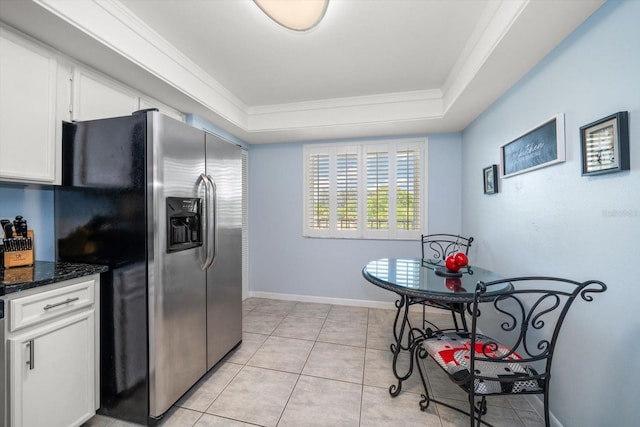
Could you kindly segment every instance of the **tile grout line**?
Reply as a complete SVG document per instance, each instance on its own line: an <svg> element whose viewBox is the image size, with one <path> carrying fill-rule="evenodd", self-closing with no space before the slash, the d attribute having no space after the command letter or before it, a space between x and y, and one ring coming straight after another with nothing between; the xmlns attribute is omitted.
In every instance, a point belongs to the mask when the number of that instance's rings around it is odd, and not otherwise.
<svg viewBox="0 0 640 427"><path fill-rule="evenodd" d="M364 356L362 374L361 394L360 399L360 405L359 418L358 423L359 427L362 425L362 421L364 401L364 386L365 382L366 362L367 352L368 336L370 321L371 310L369 307L367 310L367 325L365 329L365 335Z"/></svg>
<svg viewBox="0 0 640 427"><path fill-rule="evenodd" d="M276 427L279 424L293 395L302 375L304 368L317 342L317 336L312 347L307 356L298 376L290 394L280 414L276 423ZM326 321L326 317L323 321L323 324L320 329L321 330L324 325ZM285 317L285 319L291 314L291 310ZM278 329L276 328L273 332ZM298 302L296 306L300 303ZM291 309L295 308L295 306ZM327 315L328 318L328 312ZM320 331L318 335L319 336Z"/></svg>
<svg viewBox="0 0 640 427"><path fill-rule="evenodd" d="M224 417L214 414L206 412L218 399L229 386L233 381L245 367L250 366L248 363L251 359L253 355L243 363L241 368L237 371L225 385L215 398L203 412L197 411L201 413L201 415L198 420L199 420L206 414L231 420L239 422L246 423L245 421L240 420L233 418ZM255 350L254 355L262 348L268 339L273 334L269 334L263 343ZM226 356L219 362L235 364L241 365L239 363L231 362L224 360L228 357ZM243 317L253 311L258 305L257 304L245 313L243 313ZM279 325L282 321L274 328L274 332ZM198 422L196 421L192 427ZM188 409L187 407L182 409Z"/></svg>

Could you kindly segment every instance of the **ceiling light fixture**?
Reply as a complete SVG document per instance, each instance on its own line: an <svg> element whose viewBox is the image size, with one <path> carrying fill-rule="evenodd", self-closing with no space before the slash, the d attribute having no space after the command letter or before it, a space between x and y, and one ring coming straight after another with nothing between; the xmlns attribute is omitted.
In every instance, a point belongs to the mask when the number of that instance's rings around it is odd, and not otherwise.
<svg viewBox="0 0 640 427"><path fill-rule="evenodd" d="M306 31L314 27L321 21L324 16L328 6L329 0L253 0L256 5L268 16L274 21L284 27L296 31Z"/></svg>

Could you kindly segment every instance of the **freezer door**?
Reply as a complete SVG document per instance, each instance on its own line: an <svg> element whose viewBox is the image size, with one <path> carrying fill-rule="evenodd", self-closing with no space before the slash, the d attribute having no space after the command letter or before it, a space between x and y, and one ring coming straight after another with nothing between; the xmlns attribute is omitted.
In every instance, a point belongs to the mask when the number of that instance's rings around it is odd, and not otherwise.
<svg viewBox="0 0 640 427"><path fill-rule="evenodd" d="M242 173L241 148L210 134L206 134L206 172L213 182L215 196L212 206L214 215L209 244L213 246L213 262L206 272L207 288L207 368L210 369L242 340L242 255L241 251L242 203Z"/></svg>
<svg viewBox="0 0 640 427"><path fill-rule="evenodd" d="M205 273L201 268L204 261L203 245L193 245L183 250L168 251L168 219L173 215L167 198L177 198L191 201L188 206L183 206L185 211L199 209L200 203L191 203L197 199L204 200L204 189L200 176L205 171L204 150L204 132L155 112L148 112L148 130L149 139L147 144L148 160L148 196L149 288L148 292L149 316L149 394L150 416L157 417L167 411L206 371L206 298Z"/></svg>

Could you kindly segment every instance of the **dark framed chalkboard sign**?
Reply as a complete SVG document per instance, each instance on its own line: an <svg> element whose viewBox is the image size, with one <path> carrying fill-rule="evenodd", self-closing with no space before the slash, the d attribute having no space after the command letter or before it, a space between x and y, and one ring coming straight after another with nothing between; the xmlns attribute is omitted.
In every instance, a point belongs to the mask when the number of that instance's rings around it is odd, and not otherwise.
<svg viewBox="0 0 640 427"><path fill-rule="evenodd" d="M483 168L484 194L494 194L498 192L498 175L497 166L496 164Z"/></svg>
<svg viewBox="0 0 640 427"><path fill-rule="evenodd" d="M629 139L628 112L624 111L614 114L584 126L580 128L582 154L582 175L594 175L621 171L630 169L629 152Z"/></svg>
<svg viewBox="0 0 640 427"><path fill-rule="evenodd" d="M501 167L501 175L505 178L545 167L565 161L565 147L564 114L557 114L548 120L500 147Z"/></svg>

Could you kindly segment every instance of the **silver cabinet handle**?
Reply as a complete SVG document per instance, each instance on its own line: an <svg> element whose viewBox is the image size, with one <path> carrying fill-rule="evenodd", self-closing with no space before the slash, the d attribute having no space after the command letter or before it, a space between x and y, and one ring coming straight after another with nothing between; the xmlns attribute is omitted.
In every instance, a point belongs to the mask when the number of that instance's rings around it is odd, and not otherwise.
<svg viewBox="0 0 640 427"><path fill-rule="evenodd" d="M29 359L26 363L29 367L30 371L34 369L34 340L32 339L25 344L29 347Z"/></svg>
<svg viewBox="0 0 640 427"><path fill-rule="evenodd" d="M74 297L76 298L69 298L66 300L58 303L52 304L48 304L42 308L45 310L48 310L52 308L67 304L79 300L79 297Z"/></svg>

